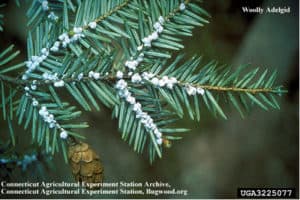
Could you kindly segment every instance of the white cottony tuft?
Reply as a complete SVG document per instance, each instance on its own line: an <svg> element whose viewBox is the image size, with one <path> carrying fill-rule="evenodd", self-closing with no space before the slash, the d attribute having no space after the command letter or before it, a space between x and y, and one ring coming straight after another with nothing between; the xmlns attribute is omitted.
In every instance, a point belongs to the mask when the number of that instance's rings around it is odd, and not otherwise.
<svg viewBox="0 0 300 200"><path fill-rule="evenodd" d="M117 71L116 76L118 79L119 79L123 78L123 72L121 71Z"/></svg>
<svg viewBox="0 0 300 200"><path fill-rule="evenodd" d="M54 12L50 12L50 14L48 16L49 19L57 21L55 20L58 20L58 16L56 16Z"/></svg>
<svg viewBox="0 0 300 200"><path fill-rule="evenodd" d="M142 39L142 43L143 42L145 47L151 47L151 39L148 37L146 37Z"/></svg>
<svg viewBox="0 0 300 200"><path fill-rule="evenodd" d="M56 52L60 49L59 48L55 46L52 46L50 49L51 51Z"/></svg>
<svg viewBox="0 0 300 200"><path fill-rule="evenodd" d="M160 87L164 87L166 83L167 82L163 79L160 79L159 81L159 85Z"/></svg>
<svg viewBox="0 0 300 200"><path fill-rule="evenodd" d="M179 7L179 8L181 11L185 10L186 6L184 3L181 3Z"/></svg>
<svg viewBox="0 0 300 200"><path fill-rule="evenodd" d="M88 75L91 79L94 75L94 71L90 71L88 74Z"/></svg>
<svg viewBox="0 0 300 200"><path fill-rule="evenodd" d="M133 111L135 111L136 112L141 110L141 104L139 103L135 103L133 107Z"/></svg>
<svg viewBox="0 0 300 200"><path fill-rule="evenodd" d="M68 133L64 130L60 133L60 138L65 139L68 137Z"/></svg>
<svg viewBox="0 0 300 200"><path fill-rule="evenodd" d="M91 29L95 29L97 25L97 23L95 22L91 22L90 21L89 26Z"/></svg>
<svg viewBox="0 0 300 200"><path fill-rule="evenodd" d="M142 75L143 79L147 80L151 79L154 75L153 73L145 72L143 72Z"/></svg>
<svg viewBox="0 0 300 200"><path fill-rule="evenodd" d="M82 32L84 30L80 27L74 27L73 29L74 33L78 33L77 34Z"/></svg>
<svg viewBox="0 0 300 200"><path fill-rule="evenodd" d="M60 42L58 41L56 41L50 49L51 51L56 52L59 50ZM59 38L59 39L63 40L64 36L60 35Z"/></svg>
<svg viewBox="0 0 300 200"><path fill-rule="evenodd" d="M156 141L158 145L161 145L162 143L162 138L157 138Z"/></svg>
<svg viewBox="0 0 300 200"><path fill-rule="evenodd" d="M134 83L138 83L141 82L142 78L141 77L138 73L136 73L131 77L131 81Z"/></svg>
<svg viewBox="0 0 300 200"><path fill-rule="evenodd" d="M80 73L79 75L78 73L77 79L80 80L82 79L84 75L82 74L84 73Z"/></svg>
<svg viewBox="0 0 300 200"><path fill-rule="evenodd" d="M49 128L53 128L57 125L56 124L52 122L50 123L49 124Z"/></svg>
<svg viewBox="0 0 300 200"><path fill-rule="evenodd" d="M178 82L176 78L175 77L171 77L170 80L170 82L175 84L176 83Z"/></svg>
<svg viewBox="0 0 300 200"><path fill-rule="evenodd" d="M198 90L194 87L190 85L187 85L186 88L186 90L189 96L190 95L191 96L192 95L196 95L197 91Z"/></svg>
<svg viewBox="0 0 300 200"><path fill-rule="evenodd" d="M29 77L25 74L23 75L22 76L22 80L27 80L28 78Z"/></svg>
<svg viewBox="0 0 300 200"><path fill-rule="evenodd" d="M131 94L128 89L124 88L126 89L120 90L118 92L119 96L124 97L122 98L126 98L131 95Z"/></svg>
<svg viewBox="0 0 300 200"><path fill-rule="evenodd" d="M118 89L123 90L127 87L127 82L125 80L121 79L117 82L117 83L115 87Z"/></svg>
<svg viewBox="0 0 300 200"><path fill-rule="evenodd" d="M60 43L59 41L56 41L54 44L55 47L59 47Z"/></svg>
<svg viewBox="0 0 300 200"><path fill-rule="evenodd" d="M126 66L130 69L135 70L138 65L138 62L135 60L131 60L133 61L127 61L125 62L125 66Z"/></svg>
<svg viewBox="0 0 300 200"><path fill-rule="evenodd" d="M152 78L151 82L153 85L158 86L159 84L159 79L155 77L153 78Z"/></svg>
<svg viewBox="0 0 300 200"><path fill-rule="evenodd" d="M169 89L173 89L173 86L175 86L171 83L167 83L167 88Z"/></svg>
<svg viewBox="0 0 300 200"><path fill-rule="evenodd" d="M39 104L37 100L34 98L33 99L32 105L34 106L34 107L38 105Z"/></svg>
<svg viewBox="0 0 300 200"><path fill-rule="evenodd" d="M100 78L100 73L99 72L95 72L93 75L93 77L96 81L97 80Z"/></svg>
<svg viewBox="0 0 300 200"><path fill-rule="evenodd" d="M63 80L59 80L55 82L54 83L54 87L63 87L64 85L64 81Z"/></svg>
<svg viewBox="0 0 300 200"><path fill-rule="evenodd" d="M63 41L61 40L63 40L67 37L68 37L67 33L61 33L63 34L59 35L58 39L59 37L59 40Z"/></svg>
<svg viewBox="0 0 300 200"><path fill-rule="evenodd" d="M164 21L164 17L160 16L158 20L161 25L163 25L165 20Z"/></svg>
<svg viewBox="0 0 300 200"><path fill-rule="evenodd" d="M155 31L149 36L151 40L155 40L158 39L158 33Z"/></svg>
<svg viewBox="0 0 300 200"><path fill-rule="evenodd" d="M47 0L43 0L41 4L42 4L42 9L45 11L49 10L48 1Z"/></svg>
<svg viewBox="0 0 300 200"><path fill-rule="evenodd" d="M48 50L45 48L44 47L41 51L42 54L47 55L49 54Z"/></svg>
<svg viewBox="0 0 300 200"><path fill-rule="evenodd" d="M32 90L36 90L37 88L38 87L34 84L32 84L31 87Z"/></svg>
<svg viewBox="0 0 300 200"><path fill-rule="evenodd" d="M197 89L197 93L203 95L204 95L204 91L205 92L203 88L198 87Z"/></svg>
<svg viewBox="0 0 300 200"><path fill-rule="evenodd" d="M162 133L156 128L155 130L154 128L154 133L157 138L158 138L162 137Z"/></svg>
<svg viewBox="0 0 300 200"><path fill-rule="evenodd" d="M138 62L141 62L145 59L144 58L143 56L139 56L137 59Z"/></svg>
<svg viewBox="0 0 300 200"><path fill-rule="evenodd" d="M161 33L164 29L161 25L157 30L158 33Z"/></svg>
<svg viewBox="0 0 300 200"><path fill-rule="evenodd" d="M43 117L45 117L49 114L46 107L44 106L43 105L39 111L39 114Z"/></svg>
<svg viewBox="0 0 300 200"><path fill-rule="evenodd" d="M136 101L134 97L130 96L129 95L126 99L127 102L133 105L134 103L135 105Z"/></svg>
<svg viewBox="0 0 300 200"><path fill-rule="evenodd" d="M137 50L140 51L142 50L143 46L144 45L141 45L137 47Z"/></svg>
<svg viewBox="0 0 300 200"><path fill-rule="evenodd" d="M161 24L159 22L155 22L153 26L155 30L159 29L160 26L161 28Z"/></svg>

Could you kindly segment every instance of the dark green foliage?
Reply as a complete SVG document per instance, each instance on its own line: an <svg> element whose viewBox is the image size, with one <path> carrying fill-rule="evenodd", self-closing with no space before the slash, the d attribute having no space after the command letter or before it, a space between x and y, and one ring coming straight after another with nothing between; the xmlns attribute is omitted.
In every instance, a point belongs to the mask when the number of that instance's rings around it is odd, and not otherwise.
<svg viewBox="0 0 300 200"><path fill-rule="evenodd" d="M209 14L196 3L188 1L170 0L155 0L151 1L135 0L110 0L106 1L92 0L86 1L62 0L60 1L49 1L49 10L42 10L40 1L33 1L27 13L28 19L28 26L27 49L29 62L35 56L40 56L43 48L51 49L56 42L60 41L60 48L56 51L49 51L49 55L39 63L36 69L25 73L28 79L12 78L5 75L24 66L24 64L8 65L20 52L11 53L13 46L9 47L0 54L0 83L2 116L8 123L12 141L14 145L14 135L11 120L15 120L31 133L32 141L42 147L46 153L54 153L61 150L66 160L66 143L58 136L62 130L66 130L71 138L84 138L76 129L88 127L87 124L73 121L81 114L80 109L87 111L101 110L102 105L112 109L113 117L118 118L118 127L121 134L121 138L129 143L138 154L147 150L152 163L156 157L162 157L163 146L158 144L153 131L147 129L142 122L136 115L132 105L120 97L115 86L117 79L116 75L117 71L123 71L125 75L123 79L128 82L128 90L142 106L143 111L149 115L163 136L163 140L172 140L181 139L182 135L188 129L180 128L170 128L173 123L186 114L193 120L200 121L202 111L205 107L215 116L227 117L222 108L224 103L229 103L243 116L255 104L265 110L271 108L280 109L275 96L285 92L281 87L274 84L276 73L269 74L266 69L260 76L258 68L247 72L242 66L233 71L224 66L218 66L214 61L203 65L200 57L185 58L181 53L176 58L172 53L184 48L182 42L187 36L191 36L194 28L208 23ZM171 88L154 86L151 81L145 80L139 83L131 82L129 72L125 65L126 61L137 59L143 53L143 60L133 73L151 72L158 78L166 76L176 78L179 82ZM143 46L143 39L155 31L154 24L163 15L163 31L159 33L159 37L148 46ZM51 128L40 115L39 111L44 105L53 116L60 126ZM70 43L64 48L60 39L62 32L71 38L75 36L77 27L82 27L83 37L79 37L76 41ZM186 87L192 87L202 89L203 93L190 95ZM66 102L63 97L64 92L68 92L75 102ZM55 75L57 79L51 80L45 79L45 75ZM97 79L89 75L91 71L99 73ZM48 17L52 11L58 17L54 20ZM90 22L96 22L95 28L90 28ZM34 99L40 103L36 106L32 106ZM55 85L58 80L63 81L62 85ZM20 101L14 97L18 92ZM28 91L24 91L24 87L29 87ZM73 103L81 108L76 109ZM38 89L30 89L34 85Z"/></svg>

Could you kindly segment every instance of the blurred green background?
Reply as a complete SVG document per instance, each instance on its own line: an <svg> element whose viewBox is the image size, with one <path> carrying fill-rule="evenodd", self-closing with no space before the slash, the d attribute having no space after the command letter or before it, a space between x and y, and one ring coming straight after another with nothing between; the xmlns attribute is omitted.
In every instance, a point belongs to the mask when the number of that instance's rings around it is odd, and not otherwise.
<svg viewBox="0 0 300 200"><path fill-rule="evenodd" d="M111 110L103 109L99 112L84 113L82 120L89 122L90 127L82 131L87 138L87 142L100 154L105 170L105 180L109 182L120 181L159 181L168 182L175 188L188 190L188 198L235 198L238 187L293 187L298 189L299 171L299 93L298 89L299 77L299 1L295 0L271 1L273 0L242 1L226 0L207 0L201 4L212 16L208 25L195 29L193 38L186 38L184 51L189 57L195 54L203 56L204 63L215 59L221 64L228 64L233 66L248 63L253 67L259 66L263 69L279 70L277 84L282 84L289 92L279 100L281 106L280 110L263 111L256 107L252 111L244 120L239 115L233 108L223 105L229 119L225 121L214 117L207 112L202 112L200 124L187 119L181 121L177 125L192 129L183 139L174 143L171 148L164 151L163 158L150 165L146 155L137 155L126 142L122 141L117 130L117 121L111 119ZM2 49L14 42L22 52L24 61L26 57L26 22L24 5L17 9L13 1L7 1L7 7L0 10L5 14L4 32L0 33L1 37L0 45ZM30 166L25 174L19 170L15 170L11 181L35 180L58 181L73 181L69 166L64 164L62 156L58 153L53 161L55 170L46 167L45 177L35 177L31 175L35 170L35 166ZM275 14L267 14L259 15L243 13L241 9L242 5L259 6L291 6L291 13L283 15ZM18 134L17 143L28 140L31 134L20 127L14 126ZM118 197L133 198L151 198L155 196L93 196L93 198L114 198ZM7 134L7 128L1 121L1 139L5 140ZM158 196L162 198L187 198L184 196ZM25 147L24 143L17 146L20 151Z"/></svg>

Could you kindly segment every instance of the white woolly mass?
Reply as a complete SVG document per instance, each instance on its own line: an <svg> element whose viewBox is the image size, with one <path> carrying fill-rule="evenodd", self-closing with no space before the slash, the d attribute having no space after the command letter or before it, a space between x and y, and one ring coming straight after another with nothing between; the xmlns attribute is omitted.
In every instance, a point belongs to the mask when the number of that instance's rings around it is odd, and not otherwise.
<svg viewBox="0 0 300 200"><path fill-rule="evenodd" d="M49 10L48 1L47 0L43 0L41 3L43 11L44 10L45 11Z"/></svg>
<svg viewBox="0 0 300 200"><path fill-rule="evenodd" d="M151 79L151 83L156 86L159 86L159 79L155 77Z"/></svg>
<svg viewBox="0 0 300 200"><path fill-rule="evenodd" d="M165 21L164 18L165 17L160 16L158 20L158 22L162 25L163 25Z"/></svg>
<svg viewBox="0 0 300 200"><path fill-rule="evenodd" d="M36 90L37 89L37 85L33 84L32 83L31 88L32 90Z"/></svg>
<svg viewBox="0 0 300 200"><path fill-rule="evenodd" d="M48 48L41 49L41 54L38 56L32 56L29 60L25 62L27 69L22 76L22 80L26 80L30 77L28 74L34 71L40 64L42 62L48 57L50 51L54 52L58 52L61 47L65 48L72 42L76 41L81 38L86 36L83 33L83 27L74 27L73 30L74 34L70 37L68 33L63 33L59 36L57 41L55 41L53 45ZM43 119L49 126L49 128L54 128L56 127L62 130L60 137L65 140L68 136L68 134L65 130L61 129L61 126L57 123L52 114L50 114L45 106L44 106L39 109L39 114ZM64 87L64 81L59 79L57 73L52 74L52 73L45 72L41 75L44 81L53 81L53 85L56 87ZM37 88L36 81L32 81L34 82L29 86L25 86L24 89L26 93L26 96L31 97L30 90L36 90ZM44 11L49 10L48 1L46 0L42 0L41 3L42 8ZM100 73L96 72L90 72L88 75L96 80L100 79ZM48 19L56 21L58 17L55 13L51 11L48 15ZM32 98L32 106L37 107L40 103L34 98ZM95 29L98 23L94 22L90 22L89 25L90 28ZM79 73L77 77L79 81L84 77L83 73ZM131 98L128 99L133 102Z"/></svg>
<svg viewBox="0 0 300 200"><path fill-rule="evenodd" d="M115 86L115 87L118 91L118 95L122 98L124 98L127 102L133 106L132 108L133 110L136 114L136 118L141 120L142 125L143 124L147 131L152 132L153 132L156 137L156 141L158 145L161 145L162 143L162 134L158 129L156 125L151 117L147 112L143 112L142 109L142 107L140 103L136 101L136 99L132 96L127 87L128 84L127 83L124 79L119 79L121 80L118 80ZM137 73L133 75L132 78L135 77L134 80L140 80L141 78L141 76Z"/></svg>
<svg viewBox="0 0 300 200"><path fill-rule="evenodd" d="M156 137L157 144L162 145L162 134L158 129L152 118L147 112L143 112L141 104L132 96L127 87L127 82L121 78L123 78L123 72L117 71L116 77L119 79L115 86L118 91L118 95L126 100L130 104L133 106L133 110L136 114L136 118L140 119L142 123L148 131L152 131ZM33 56L26 62L27 70L22 76L23 81L28 79L28 74L35 70L39 65L42 62L49 56L49 51L58 52L60 47L66 48L69 43L76 41L82 37L85 37L82 27L74 27L73 30L74 33L71 38L68 33L64 33L59 36L58 39L49 49L43 48L40 56ZM156 86L161 87L167 87L171 90L177 82L176 78L164 76L160 80L151 73L145 72L141 75L136 73L132 76L133 72L131 71L127 74L130 76L133 83L140 83L143 79L149 81ZM142 51L144 47L151 47L152 41L157 40L164 29L163 25L165 21L164 17L160 16L153 26L155 30L146 37L141 40L143 44L137 47L137 51ZM49 113L46 107L43 105L39 111L39 115L41 115L44 121L48 123L50 128L56 127L61 129L60 137L65 140L68 136L68 134L56 121L53 115ZM64 87L64 81L58 79L57 73L51 74L46 72L42 75L44 80L54 81L54 87ZM135 71L139 64L144 58L144 54L140 53L136 60L131 59L125 62L125 66L131 70ZM186 89L189 95L194 95L195 92L203 95L205 91L201 88L196 88L187 84ZM100 73L91 71L88 74L89 78L100 79ZM48 1L46 0L41 1L43 10L49 10ZM52 12L49 13L48 18L55 21L59 18ZM89 28L95 29L98 24L94 21L89 23L88 24ZM32 100L32 105L36 107L40 104L34 97ZM184 10L186 7L184 3L180 3L179 10ZM27 96L31 96L28 92L30 89L27 85L26 87L24 87ZM79 73L76 79L80 80L83 78L83 73ZM36 84L31 84L31 90L36 90Z"/></svg>
<svg viewBox="0 0 300 200"><path fill-rule="evenodd" d="M88 73L88 77L92 78L96 80L100 79L100 73L98 72L91 71Z"/></svg>
<svg viewBox="0 0 300 200"><path fill-rule="evenodd" d="M174 85L178 83L177 79L174 77L172 77L164 76L160 79L156 77L154 77L154 74L145 73L145 71L142 75L143 79L144 79L151 82L154 86L159 87L167 87L169 89L173 89Z"/></svg>
<svg viewBox="0 0 300 200"><path fill-rule="evenodd" d="M186 83L185 89L188 94L188 95L192 96L197 94L204 95L205 91L203 88L199 87L195 87L191 85L187 84Z"/></svg>
<svg viewBox="0 0 300 200"><path fill-rule="evenodd" d="M31 72L35 70L39 65L40 63L46 59L49 54L49 50L45 48L44 47L41 51L41 55L39 56L33 56L29 59L31 60L25 61L25 63L27 68L28 68L25 73L22 77L23 80L27 80L28 78L28 76L26 74Z"/></svg>
<svg viewBox="0 0 300 200"><path fill-rule="evenodd" d="M197 94L199 94L204 95L205 91L203 88L198 87L197 90Z"/></svg>
<svg viewBox="0 0 300 200"><path fill-rule="evenodd" d="M192 95L196 95L197 91L198 90L194 87L190 85L187 85L185 88L189 96L190 95L191 96Z"/></svg>
<svg viewBox="0 0 300 200"><path fill-rule="evenodd" d="M155 76L153 75L155 74L147 72L143 72L142 74L142 78L148 81Z"/></svg>
<svg viewBox="0 0 300 200"><path fill-rule="evenodd" d="M74 35L70 38L68 33L63 33L58 37L59 41L56 41L52 47L51 46L50 50L55 52L59 50L59 49L60 43L64 49L65 48L67 47L69 43L76 41L82 37L86 37L85 36L82 32L83 32L83 28L81 27L74 27L73 29Z"/></svg>
<svg viewBox="0 0 300 200"><path fill-rule="evenodd" d="M50 49L51 51L56 52L59 50L60 42L58 41L56 41Z"/></svg>
<svg viewBox="0 0 300 200"><path fill-rule="evenodd" d="M137 47L137 51L142 51L143 49L143 47L151 47L151 45L152 41L157 40L159 37L159 32L160 34L163 30L164 29L162 25L164 24L164 18L161 16L160 16L157 22L155 22L153 26L155 30L156 31L154 31L144 38L142 40L143 45L141 45ZM140 62L142 62L144 58L144 54L142 53L140 53L136 60L131 59L126 61L125 64L125 66L131 70L135 71Z"/></svg>
<svg viewBox="0 0 300 200"><path fill-rule="evenodd" d="M137 50L140 51L143 49L143 45L141 45L137 47Z"/></svg>
<svg viewBox="0 0 300 200"><path fill-rule="evenodd" d="M25 74L22 75L22 80L27 80L28 78L29 77Z"/></svg>
<svg viewBox="0 0 300 200"><path fill-rule="evenodd" d="M97 80L100 78L100 73L99 72L95 72L93 75L93 77L96 81Z"/></svg>
<svg viewBox="0 0 300 200"><path fill-rule="evenodd" d="M141 76L137 73L135 73L131 78L132 83L140 83L142 80Z"/></svg>
<svg viewBox="0 0 300 200"><path fill-rule="evenodd" d="M126 61L125 64L125 66L129 68L130 69L135 70L139 63L137 60L129 60L131 61Z"/></svg>
<svg viewBox="0 0 300 200"><path fill-rule="evenodd" d="M74 27L73 30L75 34L77 34L82 33L83 29L80 27Z"/></svg>
<svg viewBox="0 0 300 200"><path fill-rule="evenodd" d="M145 47L151 47L151 44L152 40L148 37L146 37L142 39L142 43L143 42Z"/></svg>
<svg viewBox="0 0 300 200"><path fill-rule="evenodd" d="M159 29L162 25L161 26L160 22L155 22L153 26L155 30Z"/></svg>
<svg viewBox="0 0 300 200"><path fill-rule="evenodd" d="M123 90L126 88L127 88L127 83L124 79L120 79L119 82L118 80L116 86L115 84L116 89Z"/></svg>
<svg viewBox="0 0 300 200"><path fill-rule="evenodd" d="M34 107L38 106L39 103L38 102L34 97L32 100L32 104Z"/></svg>
<svg viewBox="0 0 300 200"><path fill-rule="evenodd" d="M136 102L135 98L129 95L126 97L126 101L132 105L136 103Z"/></svg>
<svg viewBox="0 0 300 200"><path fill-rule="evenodd" d="M162 78L155 77L155 75L151 73L147 72L143 72L141 77L144 80L150 81L154 86L159 87L166 87L169 89L173 89L174 85L178 84L179 83L177 79L174 77L163 76ZM185 84L185 89L188 95L192 96L197 94L204 95L205 91L203 88L199 87L195 87L189 84Z"/></svg>
<svg viewBox="0 0 300 200"><path fill-rule="evenodd" d="M186 6L185 3L181 3L179 7L179 8L181 11L185 10Z"/></svg>
<svg viewBox="0 0 300 200"><path fill-rule="evenodd" d="M68 133L64 130L60 133L60 138L62 139L66 139L68 137Z"/></svg>
<svg viewBox="0 0 300 200"><path fill-rule="evenodd" d="M54 83L54 87L63 87L64 85L64 81L63 80L59 80L55 82Z"/></svg>
<svg viewBox="0 0 300 200"><path fill-rule="evenodd" d="M39 115L43 118L44 122L48 123L49 128L51 129L57 127L57 128L62 130L64 131L61 127L57 122L55 119L54 115L49 113L49 112L45 106L42 106L39 111ZM39 104L37 100L35 98L31 99L33 100L33 106L37 106Z"/></svg>
<svg viewBox="0 0 300 200"><path fill-rule="evenodd" d="M31 89L27 86L25 86L24 89L26 92L30 90Z"/></svg>
<svg viewBox="0 0 300 200"><path fill-rule="evenodd" d="M142 41L145 47L151 47L151 43L153 40L157 40L159 37L159 33L160 33L164 30L163 25L164 23L164 19L161 15L158 20L158 21L153 24L153 28L156 30L154 31L150 34L144 38L143 37ZM140 49L142 48L138 48L138 51L142 50Z"/></svg>
<svg viewBox="0 0 300 200"><path fill-rule="evenodd" d="M58 20L58 16L56 15L55 14L55 13L51 11L49 15L47 17L52 20L57 21Z"/></svg>
<svg viewBox="0 0 300 200"><path fill-rule="evenodd" d="M158 145L161 145L163 141L162 138L157 138L156 141Z"/></svg>
<svg viewBox="0 0 300 200"><path fill-rule="evenodd" d="M84 74L83 73L79 73L81 74L78 74L77 78L79 81L83 78Z"/></svg>
<svg viewBox="0 0 300 200"><path fill-rule="evenodd" d="M57 73L51 74L50 74L46 72L44 72L42 76L44 80L54 81L58 80L58 74Z"/></svg>
<svg viewBox="0 0 300 200"><path fill-rule="evenodd" d="M95 29L97 25L97 23L95 22L91 22L87 25L92 29Z"/></svg>
<svg viewBox="0 0 300 200"><path fill-rule="evenodd" d="M122 79L123 77L123 72L121 71L117 71L116 76L118 79Z"/></svg>
<svg viewBox="0 0 300 200"><path fill-rule="evenodd" d="M94 71L90 71L88 74L88 77L92 78L94 74Z"/></svg>
<svg viewBox="0 0 300 200"><path fill-rule="evenodd" d="M56 121L54 118L54 115L50 114L45 106L42 106L40 110L39 109L39 114L43 119L47 124L48 122L49 128L53 128L55 127L57 122Z"/></svg>

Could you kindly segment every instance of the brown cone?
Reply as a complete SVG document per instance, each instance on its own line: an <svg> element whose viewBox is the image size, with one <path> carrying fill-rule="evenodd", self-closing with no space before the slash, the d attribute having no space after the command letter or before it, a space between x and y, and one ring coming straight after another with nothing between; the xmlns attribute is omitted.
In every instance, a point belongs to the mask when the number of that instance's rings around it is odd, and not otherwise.
<svg viewBox="0 0 300 200"><path fill-rule="evenodd" d="M76 181L88 183L101 183L103 180L103 167L101 163L98 155L92 150L88 144L81 142L78 143L74 145L70 146L69 147L68 152L68 156L71 168L72 168L72 174L73 174Z"/></svg>

